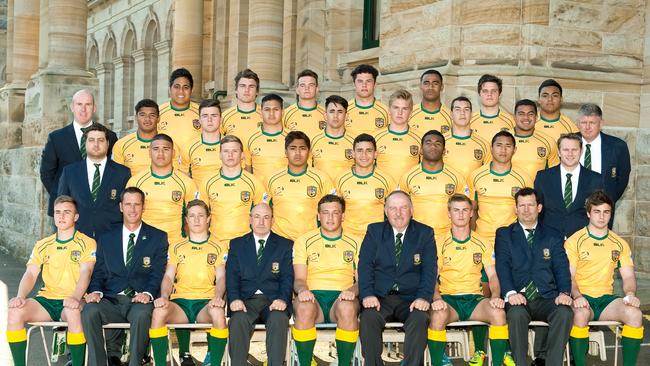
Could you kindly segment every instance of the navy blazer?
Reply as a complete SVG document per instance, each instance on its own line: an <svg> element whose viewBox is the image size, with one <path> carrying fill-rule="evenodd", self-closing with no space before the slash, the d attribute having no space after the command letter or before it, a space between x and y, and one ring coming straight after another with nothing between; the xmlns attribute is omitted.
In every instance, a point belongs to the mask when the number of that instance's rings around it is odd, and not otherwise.
<svg viewBox="0 0 650 366"><path fill-rule="evenodd" d="M122 239L122 225L99 236L97 243L97 254L95 266L87 292L91 293L97 291L103 292L103 297L109 299L115 299L118 294L129 287L138 292L148 292L155 298L160 297L160 287L167 263L168 243L167 234L143 222L135 244L132 262L129 268L125 267Z"/></svg>
<svg viewBox="0 0 650 366"><path fill-rule="evenodd" d="M369 224L360 250L358 271L359 275L359 296L361 300L369 296L386 297L394 284L398 285L400 297L406 301L412 301L418 298L431 302L432 300L437 272L437 262L436 245L432 228L415 220L411 219L405 233L399 265L396 265L394 235L392 225L387 221Z"/></svg>
<svg viewBox="0 0 650 366"><path fill-rule="evenodd" d="M534 187L538 194L539 201L543 206L540 217L540 221L560 232L564 237L568 238L574 233L587 225L588 219L584 205L587 197L596 190L602 189L602 182L600 174L587 169L581 166L578 181L577 194L570 206L567 209L564 204L563 191L560 174L561 174L560 165L538 172L535 179Z"/></svg>
<svg viewBox="0 0 650 366"><path fill-rule="evenodd" d="M114 228L121 227L123 217L119 207L120 197L131 175L129 168L108 159L104 171L96 200L91 200L91 188L88 181L87 165L85 160L64 167L59 183L58 195L68 195L76 199L79 218L75 226L81 232L94 238Z"/></svg>
<svg viewBox="0 0 650 366"><path fill-rule="evenodd" d="M625 191L629 182L629 177L631 169L630 156L627 144L621 139L601 132L601 167L602 185L605 191L612 200L616 202L621 198Z"/></svg>
<svg viewBox="0 0 650 366"><path fill-rule="evenodd" d="M72 123L64 127L50 132L41 157L40 174L41 181L49 194L48 211L49 216L53 217L53 204L58 192L59 181L64 167L72 163L77 162L82 160L81 155ZM115 132L109 131L109 148L107 156L111 157L112 148L117 139Z"/></svg>
<svg viewBox="0 0 650 366"><path fill-rule="evenodd" d="M539 221L535 231L532 249L528 247L527 234L517 221L516 222L508 226L497 229L495 243L496 269L501 288L501 295L505 296L510 291L520 292L532 280L537 287L541 297L554 300L561 292L571 293L571 278L568 259L564 247L564 240L562 234L553 228L546 227Z"/></svg>
<svg viewBox="0 0 650 366"><path fill-rule="evenodd" d="M257 265L256 245L253 233L249 233L231 240L226 265L226 286L228 301L243 300L251 298L257 290L261 290L266 297L272 301L279 299L286 303L289 312L291 308L294 276L292 258L293 242L272 232L265 245L260 266Z"/></svg>

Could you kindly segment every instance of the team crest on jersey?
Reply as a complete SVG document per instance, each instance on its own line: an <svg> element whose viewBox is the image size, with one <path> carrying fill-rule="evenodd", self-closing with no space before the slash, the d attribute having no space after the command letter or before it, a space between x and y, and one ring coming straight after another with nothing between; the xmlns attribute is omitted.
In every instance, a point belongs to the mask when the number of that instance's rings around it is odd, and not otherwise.
<svg viewBox="0 0 650 366"><path fill-rule="evenodd" d="M115 200L117 197L117 189L111 189L110 198L111 200Z"/></svg>
<svg viewBox="0 0 650 366"><path fill-rule="evenodd" d="M280 269L279 262L273 262L271 268L271 272L275 274L279 273L280 271Z"/></svg>
<svg viewBox="0 0 650 366"><path fill-rule="evenodd" d="M455 184L451 183L445 185L445 191L447 195L452 195L455 191Z"/></svg>
<svg viewBox="0 0 650 366"><path fill-rule="evenodd" d="M307 195L311 198L315 197L317 193L317 187L315 186L308 186L306 189L306 191Z"/></svg>
<svg viewBox="0 0 650 366"><path fill-rule="evenodd" d="M80 260L81 255L81 251L79 250L72 250L70 254L70 259L74 262L79 262Z"/></svg>
<svg viewBox="0 0 650 366"><path fill-rule="evenodd" d="M611 176L612 178L616 178L617 174L617 171L616 167L612 167L611 172Z"/></svg>
<svg viewBox="0 0 650 366"><path fill-rule="evenodd" d="M416 145L410 145L410 154L413 156L415 156L419 154L419 147Z"/></svg>
<svg viewBox="0 0 650 366"><path fill-rule="evenodd" d="M354 255L353 251L349 250L347 250L343 252L343 260L347 263L349 263L353 261Z"/></svg>
<svg viewBox="0 0 650 366"><path fill-rule="evenodd" d="M521 187L512 187L511 190L511 195L514 197L518 191L519 192L521 189Z"/></svg>
<svg viewBox="0 0 650 366"><path fill-rule="evenodd" d="M181 200L182 196L182 192L180 191L172 191L172 200L175 202L177 202Z"/></svg>
<svg viewBox="0 0 650 366"><path fill-rule="evenodd" d="M477 160L482 160L483 158L483 151L480 149L474 149L474 158Z"/></svg>
<svg viewBox="0 0 650 366"><path fill-rule="evenodd" d="M445 125L441 126L440 132L444 134L445 133L449 132L450 128L448 125Z"/></svg>
<svg viewBox="0 0 650 366"><path fill-rule="evenodd" d="M193 119L192 124L194 129L199 130L201 127L200 123L198 119Z"/></svg>
<svg viewBox="0 0 650 366"><path fill-rule="evenodd" d="M384 127L385 123L385 122L384 118L380 117L379 117L375 119L375 125L377 128L381 128Z"/></svg>
<svg viewBox="0 0 650 366"><path fill-rule="evenodd" d="M544 248L543 251L543 256L544 260L549 260L551 259L550 250L549 248Z"/></svg>
<svg viewBox="0 0 650 366"><path fill-rule="evenodd" d="M616 250L612 250L611 253L611 258L613 262L618 262L620 258L620 251Z"/></svg>
<svg viewBox="0 0 650 366"><path fill-rule="evenodd" d="M345 149L345 157L347 160L351 160L353 157L353 153L352 149Z"/></svg>
<svg viewBox="0 0 650 366"><path fill-rule="evenodd" d="M416 265L420 265L421 263L421 257L419 253L415 253L413 257L413 264Z"/></svg>
<svg viewBox="0 0 650 366"><path fill-rule="evenodd" d="M376 188L375 191L375 197L378 199L383 199L385 195L385 192L384 188Z"/></svg>
<svg viewBox="0 0 650 366"><path fill-rule="evenodd" d="M216 262L217 258L217 254L213 253L208 253L207 256L207 264L210 265L214 265Z"/></svg>
<svg viewBox="0 0 650 366"><path fill-rule="evenodd" d="M250 200L251 192L249 191L242 191L240 195L240 198L242 202L249 202Z"/></svg>
<svg viewBox="0 0 650 366"><path fill-rule="evenodd" d="M542 158L546 156L547 155L547 151L545 147L538 147L537 149L537 153L540 158Z"/></svg>
<svg viewBox="0 0 650 366"><path fill-rule="evenodd" d="M480 264L482 261L482 253L473 253L473 263L476 265Z"/></svg>
<svg viewBox="0 0 650 366"><path fill-rule="evenodd" d="M320 130L324 130L326 127L326 121L319 121L319 128Z"/></svg>
<svg viewBox="0 0 650 366"><path fill-rule="evenodd" d="M143 257L143 268L147 268L151 267L151 264L150 257Z"/></svg>

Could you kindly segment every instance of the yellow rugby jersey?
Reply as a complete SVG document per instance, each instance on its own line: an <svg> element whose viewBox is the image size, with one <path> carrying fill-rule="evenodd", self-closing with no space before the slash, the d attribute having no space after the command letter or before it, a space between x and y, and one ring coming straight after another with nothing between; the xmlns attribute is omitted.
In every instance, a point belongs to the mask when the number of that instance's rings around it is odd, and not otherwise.
<svg viewBox="0 0 650 366"><path fill-rule="evenodd" d="M308 167L302 174L292 174L285 168L271 175L267 184L267 190L274 213L274 223L272 228L274 232L289 239L294 240L303 234L317 227L317 205L320 198L327 194L335 192L329 177L324 173L315 168Z"/></svg>
<svg viewBox="0 0 650 366"><path fill-rule="evenodd" d="M145 201L143 217L143 221L167 233L169 243L180 242L183 238L182 233L184 224L183 219L185 207L188 202L198 197L198 190L196 185L193 180L183 173L174 170L169 174L165 176L160 176L153 174L150 169L142 171L138 174L134 176L127 182L127 186L134 186L139 188L145 192Z"/></svg>
<svg viewBox="0 0 650 366"><path fill-rule="evenodd" d="M352 157L354 139L346 131L341 137L334 137L329 135L324 131L315 136L311 143L312 165L318 169L326 173L331 179L335 179L341 174L350 169L354 162L353 155Z"/></svg>
<svg viewBox="0 0 650 366"><path fill-rule="evenodd" d="M615 269L621 267L633 267L630 247L627 242L611 230L603 237L597 237L591 234L586 226L575 233L565 241L565 248L570 265L576 267L575 280L581 293L593 297L599 297L608 294L613 294L613 277Z"/></svg>
<svg viewBox="0 0 650 366"><path fill-rule="evenodd" d="M188 141L185 146L181 149L181 160L180 168L183 172L187 172L198 186L206 179L218 172L222 165L220 157L220 142L210 143L205 143L201 137Z"/></svg>
<svg viewBox="0 0 650 366"><path fill-rule="evenodd" d="M576 124L567 116L562 113L559 118L552 120L548 120L540 116L539 116L535 126L537 130L538 129L542 130L542 132L551 137L552 140L555 146L557 146L557 141L562 134L571 133L578 133L579 131Z"/></svg>
<svg viewBox="0 0 650 366"><path fill-rule="evenodd" d="M524 170L516 166L512 166L511 170L505 173L497 174L491 170L491 164L486 164L472 173L468 182L470 197L478 203L478 217L476 225L476 229L477 233L486 239L493 245L496 231L499 227L510 225L516 220L514 195L523 187L533 187L533 180L526 174Z"/></svg>
<svg viewBox="0 0 650 366"><path fill-rule="evenodd" d="M158 133L164 133L170 136L175 144L183 145L187 140L201 136L201 126L199 120L198 104L190 101L190 105L185 109L179 110L174 108L169 101L159 106L159 121L157 127Z"/></svg>
<svg viewBox="0 0 650 366"><path fill-rule="evenodd" d="M490 144L475 133L471 133L470 136L464 137L457 136L450 132L444 135L446 144L443 158L445 165L449 165L461 173L467 180L472 172L492 160Z"/></svg>
<svg viewBox="0 0 650 366"><path fill-rule="evenodd" d="M242 169L240 175L230 178L223 176L220 172L204 181L200 187L200 197L211 207L211 220L210 227L212 233L222 240L229 240L250 232L249 221L249 216L252 206L261 202L264 198L265 190L261 181L250 173Z"/></svg>
<svg viewBox="0 0 650 366"><path fill-rule="evenodd" d="M288 163L285 152L285 138L288 132L282 131L271 134L263 131L260 127L245 143L244 148L245 162L247 166L252 167L253 174L263 182L266 182L270 175L283 168L286 168Z"/></svg>
<svg viewBox="0 0 650 366"><path fill-rule="evenodd" d="M355 282L355 271L357 267L359 249L362 241L357 237L351 236L344 232L338 238L329 238L324 236L319 229L314 229L300 236L295 242L293 248L293 263L307 265L307 284L310 290L326 290L343 291L353 286Z"/></svg>
<svg viewBox="0 0 650 366"><path fill-rule="evenodd" d="M211 236L203 242L193 242L188 238L174 245L169 254L169 264L176 267L175 281L172 293L170 299L182 298L183 299L211 299L215 296L216 278L216 269L225 264L227 258L228 248L227 242L220 242Z"/></svg>
<svg viewBox="0 0 650 366"><path fill-rule="evenodd" d="M532 136L520 136L515 134L516 144L517 149L512 159L512 163L525 170L528 175L534 179L538 171L557 165L559 161L556 145L549 136L536 129Z"/></svg>
<svg viewBox="0 0 650 366"><path fill-rule="evenodd" d="M94 263L96 260L96 244L95 240L84 234L76 230L73 237L66 241L61 241L57 239L57 233L53 234L36 242L29 259L27 265L35 265L42 266L42 278L44 284L37 295L50 299L64 299L73 295L80 275L80 263Z"/></svg>
<svg viewBox="0 0 650 366"><path fill-rule="evenodd" d="M421 103L414 106L413 110L408 122L410 130L414 132L420 137L430 130L436 130L444 134L450 131L452 124L451 112L447 107L443 105L438 109L434 111L430 111L424 108Z"/></svg>
<svg viewBox="0 0 650 366"><path fill-rule="evenodd" d="M223 113L221 127L222 135L235 135L244 143L259 129L262 123L262 118L260 105L256 104L254 110L246 111L240 110L237 105L230 108Z"/></svg>
<svg viewBox="0 0 650 366"><path fill-rule="evenodd" d="M119 139L115 144L112 151L112 160L120 164L127 166L131 171L131 175L135 175L145 169L149 168L151 164L150 153L150 148L151 140L140 139L136 131ZM173 143L174 153L173 166L178 168L181 152L178 143Z"/></svg>
<svg viewBox="0 0 650 366"><path fill-rule="evenodd" d="M283 126L288 131L302 131L311 139L323 131L326 125L325 112L324 107L318 104L311 109L303 108L294 103L285 109L283 113Z"/></svg>
<svg viewBox="0 0 650 366"><path fill-rule="evenodd" d="M354 173L352 169L350 169L338 177L335 182L335 187L337 194L345 199L346 207L345 218L342 225L344 232L360 237L364 237L366 233L367 227L370 223L379 222L384 220L384 211L385 197L396 189L396 184L391 176L378 169L367 175L361 176Z"/></svg>
<svg viewBox="0 0 650 366"><path fill-rule="evenodd" d="M351 136L355 137L362 133L366 133L372 135L380 131L386 130L389 122L389 118L388 107L380 101L375 99L374 104L365 107L356 105L356 101L354 98L349 101L345 125L347 130Z"/></svg>
<svg viewBox="0 0 650 366"><path fill-rule="evenodd" d="M505 131L514 132L515 122L513 115L500 109L497 114L493 116L486 116L479 112L473 113L470 123L472 130L489 143L491 143L493 136L500 131L507 130Z"/></svg>
<svg viewBox="0 0 650 366"><path fill-rule="evenodd" d="M439 289L440 293L445 295L482 294L481 276L483 267L494 266L493 245L489 244L484 238L472 231L470 236L464 240L459 240L453 237L451 230L445 233L443 241L437 246L438 264L438 275Z"/></svg>
<svg viewBox="0 0 650 366"><path fill-rule="evenodd" d="M375 138L377 147L377 153L376 166L391 175L396 182L399 182L401 178L407 171L420 162L420 151L421 147L420 138L413 132L409 130L401 133L392 132L388 129L375 134Z"/></svg>
<svg viewBox="0 0 650 366"><path fill-rule="evenodd" d="M413 203L414 211L413 217L418 221L434 228L434 232L437 238L450 229L451 223L449 218L447 205L449 197L455 193L468 194L468 190L466 181L462 174L448 165L444 165L442 169L435 171L426 170L421 164L415 166L404 175L401 180L399 186L401 190L409 194Z"/></svg>

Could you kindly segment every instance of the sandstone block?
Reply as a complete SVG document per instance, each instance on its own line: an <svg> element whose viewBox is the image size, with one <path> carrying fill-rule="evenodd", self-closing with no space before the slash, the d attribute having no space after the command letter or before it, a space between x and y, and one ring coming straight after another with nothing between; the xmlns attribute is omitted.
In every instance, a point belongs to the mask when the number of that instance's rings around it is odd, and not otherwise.
<svg viewBox="0 0 650 366"><path fill-rule="evenodd" d="M636 195L636 199L640 201L650 201L650 165L637 165L635 170L637 179L636 180L636 187L635 191Z"/></svg>
<svg viewBox="0 0 650 366"><path fill-rule="evenodd" d="M631 34L611 34L605 33L603 36L603 52L613 54L619 54L632 56L640 58L642 57L644 49L644 41L643 36Z"/></svg>
<svg viewBox="0 0 650 366"><path fill-rule="evenodd" d="M613 33L628 33L642 35L645 23L643 7L608 6L604 15L603 26L603 31Z"/></svg>
<svg viewBox="0 0 650 366"><path fill-rule="evenodd" d="M638 94L610 93L604 93L603 100L603 112L605 117L606 115L611 124L622 127L638 127L638 124L640 112L640 102Z"/></svg>
<svg viewBox="0 0 650 366"><path fill-rule="evenodd" d="M523 26L522 34L523 43L538 46L573 49L571 50L577 50L600 51L602 48L601 34L592 31L575 29L574 27L552 27L530 24Z"/></svg>
<svg viewBox="0 0 650 366"><path fill-rule="evenodd" d="M643 128L645 129L639 129L638 131L636 147L637 165L650 165L650 129Z"/></svg>
<svg viewBox="0 0 650 366"><path fill-rule="evenodd" d="M602 29L603 6L599 4L586 3L574 1L564 1L560 0L551 2L550 9L550 25L555 26L562 26L597 31Z"/></svg>
<svg viewBox="0 0 650 366"><path fill-rule="evenodd" d="M633 259L635 266L635 270L641 272L650 272L650 237L646 237L636 236L634 242Z"/></svg>
<svg viewBox="0 0 650 366"><path fill-rule="evenodd" d="M461 56L465 65L517 65L519 60L520 50L520 46L500 46L483 45L479 46L461 46Z"/></svg>
<svg viewBox="0 0 650 366"><path fill-rule="evenodd" d="M470 25L462 27L462 43L464 46L469 45L491 45L495 46L504 45L519 45L521 32L521 25L485 24L480 25Z"/></svg>
<svg viewBox="0 0 650 366"><path fill-rule="evenodd" d="M548 51L548 57L551 67L556 67L561 69L584 70L589 71L612 72L618 72L637 75L641 73L642 64L640 60L634 57L624 56L610 55L592 52L551 48Z"/></svg>
<svg viewBox="0 0 650 366"><path fill-rule="evenodd" d="M549 25L549 0L524 0L522 12L523 12L523 24L530 24Z"/></svg>
<svg viewBox="0 0 650 366"><path fill-rule="evenodd" d="M519 24L521 16L521 1L507 0L467 0L461 2L461 13L460 24L485 24L492 20L501 24Z"/></svg>
<svg viewBox="0 0 650 366"><path fill-rule="evenodd" d="M650 236L650 202L646 201L637 201L636 206L636 217L635 222L636 230L635 234L638 236Z"/></svg>
<svg viewBox="0 0 650 366"><path fill-rule="evenodd" d="M630 200L622 200L617 203L616 208L614 225L613 229L617 234L622 235L634 235L634 231L635 225L634 226L635 216L635 202Z"/></svg>

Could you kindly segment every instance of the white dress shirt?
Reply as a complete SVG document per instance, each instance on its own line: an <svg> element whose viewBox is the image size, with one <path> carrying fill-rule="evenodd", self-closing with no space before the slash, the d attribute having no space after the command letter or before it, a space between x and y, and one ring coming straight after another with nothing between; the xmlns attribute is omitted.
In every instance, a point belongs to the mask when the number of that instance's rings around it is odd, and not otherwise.
<svg viewBox="0 0 650 366"><path fill-rule="evenodd" d="M395 227L393 227L393 234L394 238L393 243L395 243L397 239L397 234L400 233L402 234L402 238L401 239L403 244L404 242L405 235L407 228L403 228L405 229L401 231L397 231Z"/></svg>
<svg viewBox="0 0 650 366"><path fill-rule="evenodd" d="M564 198L564 190L566 183L567 179L566 174L571 172L572 176L571 178L572 186L572 203L575 199L577 194L578 184L578 180L581 167L579 163L574 170L570 171L566 170L564 166L560 164L561 176L561 183L562 195Z"/></svg>
<svg viewBox="0 0 650 366"><path fill-rule="evenodd" d="M254 235L255 245L256 251L255 249L256 256L259 249L260 247L259 240L264 240L265 246L266 249L266 244L268 243L268 239L270 235L270 233L269 233L265 235L267 236L260 237L255 234L252 235ZM263 294L263 292L259 289L254 293L257 294Z"/></svg>
<svg viewBox="0 0 650 366"><path fill-rule="evenodd" d="M80 129L88 127L94 123L91 119L86 125L82 125L77 122L78 121L73 121L73 126L78 145L80 148L81 144L81 140L83 133L84 132Z"/></svg>
<svg viewBox="0 0 650 366"><path fill-rule="evenodd" d="M91 161L90 159L86 158L87 171L88 177L88 181L90 190L92 191L93 182L95 173L95 162ZM105 167L107 162L107 158L105 157L104 159L99 162L100 166L99 168L100 176L100 185L103 178Z"/></svg>
<svg viewBox="0 0 650 366"><path fill-rule="evenodd" d="M601 134L599 133L597 137L591 142L587 142L583 137L582 139L583 145L581 158L580 163L584 166L584 162L586 151L586 145L590 143L591 159L591 170L601 174L602 166L602 143Z"/></svg>

